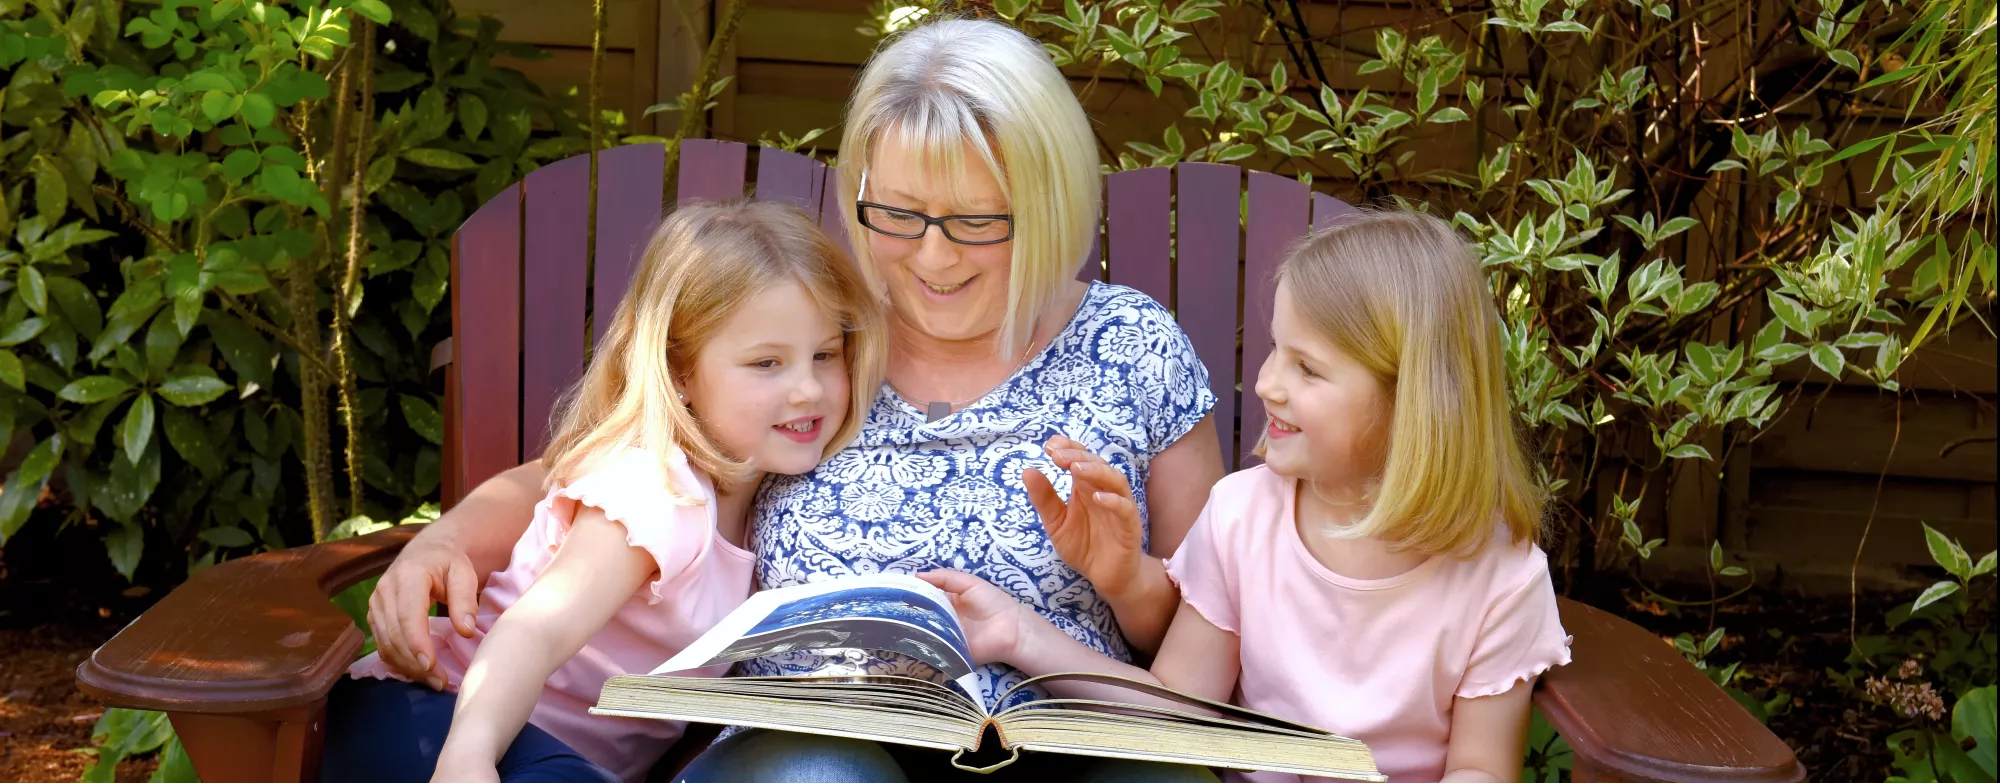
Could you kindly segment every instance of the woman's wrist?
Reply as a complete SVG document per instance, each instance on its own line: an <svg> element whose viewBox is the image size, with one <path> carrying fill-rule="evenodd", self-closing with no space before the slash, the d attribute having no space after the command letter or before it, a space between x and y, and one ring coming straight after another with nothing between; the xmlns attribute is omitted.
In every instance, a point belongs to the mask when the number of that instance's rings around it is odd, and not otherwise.
<svg viewBox="0 0 2000 783"><path fill-rule="evenodd" d="M1159 558L1140 553L1134 569L1126 579L1104 586L1096 586L1100 595L1115 608L1123 606L1144 606L1157 602L1161 596L1172 592L1172 584L1167 577L1163 561Z"/></svg>

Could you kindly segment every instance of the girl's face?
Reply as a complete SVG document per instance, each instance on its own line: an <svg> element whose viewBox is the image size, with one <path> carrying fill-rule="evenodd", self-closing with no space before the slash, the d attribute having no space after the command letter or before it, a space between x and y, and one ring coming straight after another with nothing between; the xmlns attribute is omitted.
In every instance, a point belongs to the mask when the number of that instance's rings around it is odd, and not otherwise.
<svg viewBox="0 0 2000 783"><path fill-rule="evenodd" d="M963 245L947 239L941 227L932 226L921 239L903 239L864 229L877 273L885 280L896 319L931 337L944 340L964 340L983 336L1000 329L1006 315L1012 255L1012 240L990 245ZM964 149L964 187L954 190L938 177L923 176L919 154L891 136L874 149L861 200L936 216L1010 214L1009 198L969 145Z"/></svg>
<svg viewBox="0 0 2000 783"><path fill-rule="evenodd" d="M1274 346L1258 373L1254 390L1265 403L1268 416L1265 462L1279 475L1313 482L1325 490L1353 497L1362 492L1367 483L1381 474L1386 457L1393 394L1370 371L1319 334L1298 314L1287 285L1281 283L1276 293L1272 330Z"/></svg>
<svg viewBox="0 0 2000 783"><path fill-rule="evenodd" d="M850 400L850 383L840 326L797 281L789 280L756 293L734 312L714 337L699 350L684 386L687 403L710 437L731 457L751 460L756 470L785 474L806 473L820 462L832 434L842 426Z"/></svg>

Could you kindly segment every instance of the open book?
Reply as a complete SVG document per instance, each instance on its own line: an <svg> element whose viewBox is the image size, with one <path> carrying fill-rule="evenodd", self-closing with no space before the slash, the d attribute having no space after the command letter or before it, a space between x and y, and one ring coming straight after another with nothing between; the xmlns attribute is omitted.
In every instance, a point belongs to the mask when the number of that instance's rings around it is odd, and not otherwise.
<svg viewBox="0 0 2000 783"><path fill-rule="evenodd" d="M986 772L1011 764L1021 751L1051 752L1384 782L1363 743L1322 730L1176 692L1154 684L1097 674L1056 674L1028 679L996 700L1005 705L1014 691L1037 686L1066 696L1029 701L996 712L980 697L974 665L949 597L924 581L900 574L851 577L757 593L706 634L650 674L611 677L592 714L714 723L847 737L954 751L954 766ZM745 677L674 677L667 674L796 650L861 650L905 656L938 671L940 682L895 676Z"/></svg>

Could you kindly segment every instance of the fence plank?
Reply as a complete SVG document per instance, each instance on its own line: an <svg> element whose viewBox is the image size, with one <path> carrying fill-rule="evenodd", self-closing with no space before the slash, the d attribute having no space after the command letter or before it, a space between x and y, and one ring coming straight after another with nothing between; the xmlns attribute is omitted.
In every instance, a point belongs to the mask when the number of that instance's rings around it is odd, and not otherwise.
<svg viewBox="0 0 2000 783"><path fill-rule="evenodd" d="M599 161L594 278L592 289L592 344L601 339L629 285L634 270L661 215L664 168L664 144L653 143L622 146L600 151Z"/></svg>
<svg viewBox="0 0 2000 783"><path fill-rule="evenodd" d="M1210 375L1211 389L1218 399L1213 416L1221 447L1225 472L1236 467L1238 365L1237 360L1239 203L1242 171L1234 165L1186 163L1175 166L1178 200L1176 216L1177 274L1175 285L1178 318Z"/></svg>
<svg viewBox="0 0 2000 783"><path fill-rule="evenodd" d="M1137 289L1170 308L1175 306L1173 297L1171 241L1172 177L1170 168L1158 167L1114 173L1107 178L1109 251L1109 278L1112 283Z"/></svg>
<svg viewBox="0 0 2000 783"><path fill-rule="evenodd" d="M1339 199L1327 194L1314 192L1311 197L1312 213L1312 230L1318 232L1331 227L1343 218L1361 214L1357 208Z"/></svg>
<svg viewBox="0 0 2000 783"><path fill-rule="evenodd" d="M757 169L756 198L760 201L783 201L791 203L810 213L816 211L820 204L814 168L817 162L804 155L764 146L760 151Z"/></svg>
<svg viewBox="0 0 2000 783"><path fill-rule="evenodd" d="M485 204L455 233L450 275L454 360L448 375L446 467L445 503L454 503L478 483L520 463L519 414L521 185L511 185Z"/></svg>
<svg viewBox="0 0 2000 783"><path fill-rule="evenodd" d="M1247 431L1239 452L1246 455L1245 464L1255 464L1258 460L1249 454L1255 442L1254 433L1265 425L1264 406L1254 392L1255 376L1269 352L1271 339L1270 324L1275 287L1275 275L1285 250L1308 230L1309 189L1297 180L1252 170L1248 178L1249 197L1246 222L1243 312L1243 370L1244 384L1242 425Z"/></svg>

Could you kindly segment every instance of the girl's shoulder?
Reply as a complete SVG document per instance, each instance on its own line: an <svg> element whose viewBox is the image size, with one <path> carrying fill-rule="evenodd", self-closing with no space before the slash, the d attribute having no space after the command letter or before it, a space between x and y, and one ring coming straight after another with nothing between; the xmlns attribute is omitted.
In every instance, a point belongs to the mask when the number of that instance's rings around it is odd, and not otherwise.
<svg viewBox="0 0 2000 783"><path fill-rule="evenodd" d="M675 506L702 505L712 498L713 491L678 448L670 446L661 451L630 445L622 445L606 449L586 460L576 476L561 481L552 492L610 512L615 509L669 511Z"/></svg>
<svg viewBox="0 0 2000 783"><path fill-rule="evenodd" d="M1263 535L1274 529L1285 529L1289 523L1294 483L1261 465L1226 475L1213 486L1203 516L1221 537L1227 539Z"/></svg>

